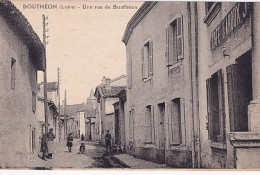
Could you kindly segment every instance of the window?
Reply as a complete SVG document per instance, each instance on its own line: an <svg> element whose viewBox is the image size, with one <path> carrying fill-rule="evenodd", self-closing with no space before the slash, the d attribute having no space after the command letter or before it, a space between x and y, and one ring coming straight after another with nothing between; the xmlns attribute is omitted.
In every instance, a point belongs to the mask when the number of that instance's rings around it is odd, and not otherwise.
<svg viewBox="0 0 260 175"><path fill-rule="evenodd" d="M176 18L166 29L166 46L165 55L167 62L167 66L171 66L173 65L184 58L184 50L183 31L183 18L181 14L178 14Z"/></svg>
<svg viewBox="0 0 260 175"><path fill-rule="evenodd" d="M133 116L134 118L133 112L134 114L134 110L132 108L131 111L129 113L129 141L132 142L134 141L134 119Z"/></svg>
<svg viewBox="0 0 260 175"><path fill-rule="evenodd" d="M154 143L155 140L154 135L155 137L154 133L155 135L154 128L154 111L153 106L149 105L147 107L146 105L145 112L145 131L146 129L145 135L146 133L145 138L145 143Z"/></svg>
<svg viewBox="0 0 260 175"><path fill-rule="evenodd" d="M151 40L149 41L148 42L144 44L143 48L141 49L142 59L142 78L145 79L150 78L153 74L153 49L152 42Z"/></svg>
<svg viewBox="0 0 260 175"><path fill-rule="evenodd" d="M209 139L215 142L225 142L225 120L224 91L224 86L222 72L220 69L219 71L214 74L213 74L211 78L207 80L207 96L208 116L208 125Z"/></svg>
<svg viewBox="0 0 260 175"><path fill-rule="evenodd" d="M11 89L13 89L14 91L15 87L15 78L16 64L16 60L12 58L11 63Z"/></svg>
<svg viewBox="0 0 260 175"><path fill-rule="evenodd" d="M181 108L181 99L179 98L175 98L177 99L172 100L169 105L170 105L169 108L170 111L169 112L170 116L169 119L170 140L172 145L178 145L182 144L182 125Z"/></svg>
<svg viewBox="0 0 260 175"><path fill-rule="evenodd" d="M32 91L32 110L35 114L36 110L36 95L34 91Z"/></svg>
<svg viewBox="0 0 260 175"><path fill-rule="evenodd" d="M221 9L221 2L205 2L205 13L206 15L204 19L204 24L205 22L208 27L210 24L217 15Z"/></svg>
<svg viewBox="0 0 260 175"><path fill-rule="evenodd" d="M205 2L205 10L206 14L209 13L209 12L213 6L216 2Z"/></svg>

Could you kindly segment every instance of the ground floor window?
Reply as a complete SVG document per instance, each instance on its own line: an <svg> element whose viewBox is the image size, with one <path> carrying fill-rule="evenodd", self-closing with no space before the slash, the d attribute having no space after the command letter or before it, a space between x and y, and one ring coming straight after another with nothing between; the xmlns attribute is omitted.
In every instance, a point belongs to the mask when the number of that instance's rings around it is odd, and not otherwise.
<svg viewBox="0 0 260 175"><path fill-rule="evenodd" d="M170 113L169 120L169 125L170 143L173 145L178 145L182 144L182 127L184 127L182 124L181 106L181 100L180 98L176 98L172 100L169 105L169 115Z"/></svg>
<svg viewBox="0 0 260 175"><path fill-rule="evenodd" d="M147 107L146 105L145 112L145 143L154 143L155 140L154 135L155 137L154 122L154 110L153 106L149 105Z"/></svg>
<svg viewBox="0 0 260 175"><path fill-rule="evenodd" d="M211 76L212 77L207 80L207 99L208 119L208 125L209 139L215 142L225 142L225 120L224 91L224 84L223 79L222 70L219 70Z"/></svg>

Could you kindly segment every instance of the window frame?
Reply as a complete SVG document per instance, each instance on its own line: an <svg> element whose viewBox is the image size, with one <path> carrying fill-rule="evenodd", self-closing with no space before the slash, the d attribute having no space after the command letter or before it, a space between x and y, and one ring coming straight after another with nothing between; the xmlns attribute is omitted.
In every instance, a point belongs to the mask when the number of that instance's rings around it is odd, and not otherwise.
<svg viewBox="0 0 260 175"><path fill-rule="evenodd" d="M221 143L226 143L226 122L225 105L225 101L224 80L223 71L224 70L220 69L218 71L211 75L211 77L206 81L207 101L207 107L208 131L208 139L212 141L212 142ZM213 103L217 101L218 108L216 109L218 113L218 118L214 117L213 118L213 113L215 114L214 110L212 109L217 105ZM213 88L217 88L217 92L212 92L214 89L211 87L215 84L212 85L213 81L218 81L215 83L217 83L216 87ZM213 80L213 76L216 76L216 80ZM218 120L218 123L214 123L214 120ZM211 94L215 93L215 96ZM217 99L214 97L216 96L218 97ZM216 126L217 128L218 126L217 131L216 130ZM216 133L220 132L219 133L219 134Z"/></svg>
<svg viewBox="0 0 260 175"><path fill-rule="evenodd" d="M151 37L150 37L144 42L143 42L141 51L141 55L142 59L141 58L142 68L142 78L145 83L148 80L152 79L153 75L153 46L153 42Z"/></svg>
<svg viewBox="0 0 260 175"><path fill-rule="evenodd" d="M154 107L153 105L149 105L145 106L145 118L144 122L145 130L145 144L155 144L155 128ZM148 117L148 109L150 114ZM149 137L148 135L149 133Z"/></svg>
<svg viewBox="0 0 260 175"><path fill-rule="evenodd" d="M170 68L182 61L184 58L184 20L183 16L185 16L180 12L178 12L170 21L167 25L165 29L165 39L166 43L165 44L165 50L166 66ZM179 44L180 42L181 40L181 44ZM175 35L175 39L174 37Z"/></svg>

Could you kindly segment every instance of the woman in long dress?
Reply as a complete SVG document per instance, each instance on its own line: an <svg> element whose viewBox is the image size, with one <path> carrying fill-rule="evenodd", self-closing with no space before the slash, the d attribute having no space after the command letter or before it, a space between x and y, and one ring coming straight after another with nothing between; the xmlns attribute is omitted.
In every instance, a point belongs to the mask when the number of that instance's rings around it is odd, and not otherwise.
<svg viewBox="0 0 260 175"><path fill-rule="evenodd" d="M67 138L67 145L66 146L68 147L68 151L71 152L71 149L73 145L73 137L71 132Z"/></svg>
<svg viewBox="0 0 260 175"><path fill-rule="evenodd" d="M53 132L53 131L52 127L47 134L48 140L47 144L48 146L48 154L49 158L53 159L52 158L54 153L54 142L55 136Z"/></svg>

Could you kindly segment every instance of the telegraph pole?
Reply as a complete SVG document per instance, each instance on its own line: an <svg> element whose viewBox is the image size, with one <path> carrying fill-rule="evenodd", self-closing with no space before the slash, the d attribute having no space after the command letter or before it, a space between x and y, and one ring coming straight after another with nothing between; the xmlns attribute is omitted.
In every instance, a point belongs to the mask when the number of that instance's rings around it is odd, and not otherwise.
<svg viewBox="0 0 260 175"><path fill-rule="evenodd" d="M46 50L46 45L48 44L46 40L49 37L46 34L47 31L48 33L48 29L46 29L46 25L47 27L48 23L46 23L46 21L48 18L47 16L43 15L42 14L43 24L43 41L44 51L45 63L44 80L44 103L45 119L45 133L49 132L48 131L48 112L47 95L47 71Z"/></svg>
<svg viewBox="0 0 260 175"><path fill-rule="evenodd" d="M60 107L60 80L61 76L60 73L60 69L59 68L57 69L58 73L58 105L59 111L58 118L59 132L59 142L60 144L61 136L61 127L60 112L61 112Z"/></svg>
<svg viewBox="0 0 260 175"><path fill-rule="evenodd" d="M65 132L65 136L64 136L66 140L67 134L67 113L66 109L67 97L67 92L65 89L64 102L64 109L65 123L65 128L64 126Z"/></svg>

